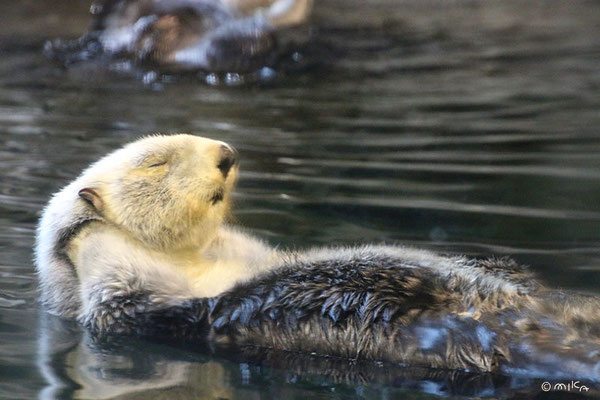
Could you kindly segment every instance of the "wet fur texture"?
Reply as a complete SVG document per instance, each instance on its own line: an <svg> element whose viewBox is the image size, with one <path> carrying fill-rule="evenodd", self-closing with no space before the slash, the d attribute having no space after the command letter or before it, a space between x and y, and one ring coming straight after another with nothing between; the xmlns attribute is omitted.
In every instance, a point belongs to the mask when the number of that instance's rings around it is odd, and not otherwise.
<svg viewBox="0 0 600 400"><path fill-rule="evenodd" d="M158 305L152 293L136 290L100 303L85 324L96 332L125 333L175 339L202 341L225 347L246 345L354 359L387 361L407 365L469 370L475 372L500 372L530 376L599 380L600 344L597 332L592 332L595 315L588 316L585 330L571 325L572 319L564 317L565 304L551 300L552 296L570 296L547 291L533 281L528 272L508 259L470 260L461 257L447 258L416 249L385 246L366 246L358 248L332 249L292 255L278 268L213 298L185 300L174 306Z"/></svg>
<svg viewBox="0 0 600 400"><path fill-rule="evenodd" d="M76 205L71 211L63 209L58 221L51 202L40 225L38 251L47 249L49 259L37 256L45 301L59 314L73 316L98 335L131 334L207 343L214 346L235 347L253 346L351 359L376 360L410 365L534 376L600 380L600 300L592 296L549 290L538 283L529 271L509 259L474 259L439 255L432 252L398 246L370 246L316 249L303 252L275 252L249 235L226 227L219 228L203 254L213 265L216 275L210 275L196 287L157 255L133 257L129 243L99 221L86 222L89 216ZM87 255L87 262L76 261L59 249L79 240L79 253ZM55 268L62 259L78 265L79 276L65 275L65 268ZM231 273L228 284L207 296L201 291ZM65 307L74 298L81 300ZM59 227L49 237L47 231ZM219 257L229 261L219 265ZM93 243L88 251L85 243Z"/></svg>
<svg viewBox="0 0 600 400"><path fill-rule="evenodd" d="M273 63L277 55L277 44L274 34L276 30L300 24L305 21L312 7L312 0L102 0L98 0L91 6L92 22L88 33L75 41L56 40L47 44L44 50L47 56L68 66L77 62L93 59L128 59L164 71L174 71L201 70L215 72L249 72Z"/></svg>

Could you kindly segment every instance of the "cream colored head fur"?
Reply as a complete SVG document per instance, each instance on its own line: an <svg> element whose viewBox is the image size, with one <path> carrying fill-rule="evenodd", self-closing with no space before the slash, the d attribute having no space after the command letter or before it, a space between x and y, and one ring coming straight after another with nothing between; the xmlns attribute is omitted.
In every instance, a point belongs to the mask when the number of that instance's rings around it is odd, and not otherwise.
<svg viewBox="0 0 600 400"><path fill-rule="evenodd" d="M229 199L235 176L235 170L225 176L219 168L223 148L230 149L225 143L189 135L149 137L133 143L104 158L83 173L85 186L94 190L103 204L103 210L97 210L102 219L127 231L151 248L176 250L201 247L214 237L217 227L221 225L228 208Z"/></svg>
<svg viewBox="0 0 600 400"><path fill-rule="evenodd" d="M223 168L224 154L233 155L231 148L223 142L183 134L171 136L151 136L132 143L106 156L86 169L78 178L54 196L44 211L38 230L36 249L36 263L41 285L43 302L55 313L74 317L80 307L81 287L74 266L67 254L67 244L88 221L97 221L108 227L116 229L125 236L139 241L143 248L155 251L170 253L201 250L214 240L228 210L230 195L237 172L235 167Z"/></svg>

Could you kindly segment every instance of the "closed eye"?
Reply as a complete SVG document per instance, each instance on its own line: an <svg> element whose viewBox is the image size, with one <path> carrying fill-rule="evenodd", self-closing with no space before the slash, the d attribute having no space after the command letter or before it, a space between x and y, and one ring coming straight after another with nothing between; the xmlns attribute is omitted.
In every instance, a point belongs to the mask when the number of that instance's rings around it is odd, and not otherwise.
<svg viewBox="0 0 600 400"><path fill-rule="evenodd" d="M166 161L163 161L159 162L149 165L149 168L158 167L166 164L168 162Z"/></svg>

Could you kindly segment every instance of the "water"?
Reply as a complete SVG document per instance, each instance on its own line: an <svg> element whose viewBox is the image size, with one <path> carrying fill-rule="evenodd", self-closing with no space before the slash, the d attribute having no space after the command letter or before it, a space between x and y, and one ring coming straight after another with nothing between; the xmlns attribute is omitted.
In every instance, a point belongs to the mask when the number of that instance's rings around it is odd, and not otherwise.
<svg viewBox="0 0 600 400"><path fill-rule="evenodd" d="M190 132L229 142L241 153L241 176L235 199L234 221L273 243L285 247L372 242L400 242L444 251L483 255L509 255L533 268L549 286L600 293L600 8L596 1L475 1L321 0L308 31L311 42L299 52L297 69L280 73L267 84L214 87L193 79L148 86L141 80L88 67L67 71L47 63L40 51L48 38L74 37L86 30L86 2L29 0L0 4L0 398L309 398L428 398L450 393L502 397L535 395L537 383L372 365L353 366L341 361L288 355L262 356L264 363L234 355L126 339L117 343L96 343L77 327L47 316L39 309L31 251L37 218L49 195L74 178L89 162L142 135L155 132Z"/></svg>

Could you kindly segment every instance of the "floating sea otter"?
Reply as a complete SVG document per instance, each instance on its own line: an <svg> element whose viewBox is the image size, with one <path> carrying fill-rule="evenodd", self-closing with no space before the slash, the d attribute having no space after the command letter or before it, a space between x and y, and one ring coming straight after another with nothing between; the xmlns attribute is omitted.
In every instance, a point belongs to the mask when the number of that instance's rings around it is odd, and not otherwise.
<svg viewBox="0 0 600 400"><path fill-rule="evenodd" d="M273 34L276 30L300 24L308 17L313 0L98 0L90 7L93 18L89 32L78 40L72 41L57 40L47 44L45 50L47 55L68 65L78 61L105 57L111 59L122 57L169 71L200 70L215 72L247 72L268 64L275 55L276 40Z"/></svg>
<svg viewBox="0 0 600 400"><path fill-rule="evenodd" d="M188 135L145 137L99 160L51 199L39 224L36 248L36 261L44 303L52 313L76 319L98 335L113 334L149 335L238 346L247 345L355 359L377 360L410 365L537 376L600 380L600 298L549 290L537 283L529 272L508 259L482 260L443 256L428 251L396 246L370 246L314 249L302 252L277 251L256 238L223 223L237 171L236 152L224 143Z"/></svg>

